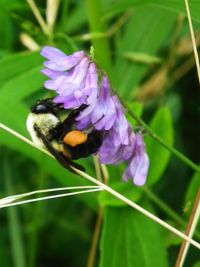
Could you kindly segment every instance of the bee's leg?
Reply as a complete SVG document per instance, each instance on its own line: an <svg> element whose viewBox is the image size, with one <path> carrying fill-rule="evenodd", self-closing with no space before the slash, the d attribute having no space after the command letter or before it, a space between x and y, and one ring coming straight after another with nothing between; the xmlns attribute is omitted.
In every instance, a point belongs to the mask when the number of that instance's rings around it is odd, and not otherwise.
<svg viewBox="0 0 200 267"><path fill-rule="evenodd" d="M71 111L66 118L55 127L49 131L49 134L48 139L51 140L56 139L63 140L64 136L73 129L73 125L75 124L75 120L78 115L79 115L82 110L86 108L86 105L83 105L79 108Z"/></svg>
<svg viewBox="0 0 200 267"><path fill-rule="evenodd" d="M70 167L72 166L82 171L85 171L85 168L78 164L63 156L63 154L59 152L55 149L54 148L49 141L43 134L40 130L38 126L35 123L34 128L38 135L42 140L44 144L47 149L57 160L63 167L76 174L78 174Z"/></svg>
<svg viewBox="0 0 200 267"><path fill-rule="evenodd" d="M76 117L80 114L80 112L84 110L84 109L88 106L84 104L79 107L79 108L72 110L62 123L63 125L63 132L65 132L65 134L64 135L71 130L73 125L74 125Z"/></svg>

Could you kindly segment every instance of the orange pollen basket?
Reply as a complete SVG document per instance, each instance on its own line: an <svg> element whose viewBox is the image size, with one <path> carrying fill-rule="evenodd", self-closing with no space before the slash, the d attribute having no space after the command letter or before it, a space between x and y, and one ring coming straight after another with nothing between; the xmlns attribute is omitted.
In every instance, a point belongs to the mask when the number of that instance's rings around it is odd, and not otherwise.
<svg viewBox="0 0 200 267"><path fill-rule="evenodd" d="M70 147L74 147L80 144L84 144L82 143L86 142L87 138L87 134L86 134L82 132L77 130L73 130L66 134L64 138L63 137L63 142L66 144L72 146Z"/></svg>

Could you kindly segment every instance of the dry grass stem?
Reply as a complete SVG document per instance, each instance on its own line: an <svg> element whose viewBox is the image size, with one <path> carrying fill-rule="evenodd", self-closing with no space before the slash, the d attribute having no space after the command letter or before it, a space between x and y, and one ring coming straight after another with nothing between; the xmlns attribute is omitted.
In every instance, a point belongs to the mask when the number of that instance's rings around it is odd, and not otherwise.
<svg viewBox="0 0 200 267"><path fill-rule="evenodd" d="M49 30L46 23L41 15L39 10L35 2L33 1L35 0L27 0L28 3L34 15L44 34L49 35Z"/></svg>
<svg viewBox="0 0 200 267"><path fill-rule="evenodd" d="M186 228L185 234L189 237L192 238L193 235L199 219L200 213L200 187L197 193L193 208L190 216L188 224ZM190 245L187 241L183 240L179 253L177 258L175 267L182 267L185 261L187 253L189 249L189 245Z"/></svg>
<svg viewBox="0 0 200 267"><path fill-rule="evenodd" d="M54 195L43 197L31 199L26 200L12 203L7 203L6 205L6 203L0 206L0 208L4 208L6 207L20 205L29 203L33 202L42 201L44 200L57 198L69 196L82 194L84 193L88 193L95 192L103 190L103 189L99 187L95 189L94 189L78 191L69 193Z"/></svg>
<svg viewBox="0 0 200 267"><path fill-rule="evenodd" d="M193 28L190 12L188 1L189 0L185 0L185 4L188 20L188 22L190 30L191 36L193 47L194 55L196 63L197 73L198 73L199 85L200 83L200 66L198 53L195 39Z"/></svg>
<svg viewBox="0 0 200 267"><path fill-rule="evenodd" d="M48 29L49 27L49 32L52 33L53 31L54 26L56 21L58 10L60 2L60 0L47 0L46 17L47 23Z"/></svg>
<svg viewBox="0 0 200 267"><path fill-rule="evenodd" d="M125 203L152 220L181 238L187 241L191 244L199 249L200 249L200 243L192 239L183 233L167 223L162 220L140 206L114 190L110 187L94 178L86 173L79 170L71 166L72 169L78 174L84 178L101 187L108 192ZM10 132L12 135L14 132L14 135L22 140L23 140L19 134L2 124L0 124L0 128ZM24 137L25 142L29 141L30 145L36 147L32 142L25 138ZM46 150L42 151L49 155L49 154Z"/></svg>
<svg viewBox="0 0 200 267"><path fill-rule="evenodd" d="M19 37L22 44L31 51L35 51L40 50L40 47L38 43L36 43L36 42L31 36L26 33L21 33Z"/></svg>

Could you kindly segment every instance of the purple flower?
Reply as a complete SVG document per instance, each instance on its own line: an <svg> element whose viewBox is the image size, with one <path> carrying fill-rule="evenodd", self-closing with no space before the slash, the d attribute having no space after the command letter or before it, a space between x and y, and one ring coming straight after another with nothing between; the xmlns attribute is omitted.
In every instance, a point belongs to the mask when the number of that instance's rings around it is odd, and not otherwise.
<svg viewBox="0 0 200 267"><path fill-rule="evenodd" d="M116 109L116 119L113 126L113 142L115 146L119 146L120 144L124 145L128 145L130 141L129 138L129 133L130 131L128 122L124 114L123 109L121 105L117 96L115 95L114 94L113 99Z"/></svg>
<svg viewBox="0 0 200 267"><path fill-rule="evenodd" d="M127 144L126 145L122 144L115 145L114 143L114 139L116 134L113 130L108 131L107 136L106 136L102 145L100 148L99 152L99 156L101 163L108 164L118 164L124 161L126 161L130 159L134 152L135 144L135 134L130 127L129 127L127 131L128 137L129 139Z"/></svg>
<svg viewBox="0 0 200 267"><path fill-rule="evenodd" d="M49 69L56 71L65 71L70 69L79 63L80 61L84 56L85 55L83 51L79 51L68 56L64 53L58 49L53 47L48 46L44 46L41 52L41 54L42 56L48 59L48 61L45 61L43 64Z"/></svg>
<svg viewBox="0 0 200 267"><path fill-rule="evenodd" d="M139 133L136 134L135 147L134 152L132 157L129 161L129 164L123 175L123 180L126 181L129 179L133 179L133 181L136 185L140 186L145 184L146 180L147 174L149 166L149 160L147 155L145 151L145 147L142 135Z"/></svg>
<svg viewBox="0 0 200 267"><path fill-rule="evenodd" d="M128 123L124 115L122 107L117 97L118 96L113 96L113 100L115 104L117 116L113 126L107 134L101 147L99 151L99 156L101 163L108 164L118 164L124 161L128 161L128 166L123 175L123 180L126 181L131 178L135 184L139 186L144 184L146 180L148 168L149 168L149 160L147 155L145 151L145 147L142 135L139 133L135 134Z"/></svg>
<svg viewBox="0 0 200 267"><path fill-rule="evenodd" d="M47 76L51 80L47 80L44 84L46 88L51 90L55 90L58 94L54 99L54 102L63 104L65 109L77 108L83 104L87 104L88 105L92 102L96 101L98 88L98 77L95 63L90 63L90 59L85 55L83 51L77 52L69 56L65 55L64 53L57 49L52 47L47 46L42 49L41 55L50 60L43 63L47 68L43 69L41 72Z"/></svg>
<svg viewBox="0 0 200 267"><path fill-rule="evenodd" d="M54 103L62 103L65 109L73 109L78 108L83 104L88 105L79 115L76 119L76 128L80 130L88 132L94 129L103 133L104 139L102 144L98 152L101 163L108 164L117 164L126 161L128 165L123 175L123 180L126 181L130 179L137 185L142 185L145 183L149 166L149 160L145 150L145 146L142 133L134 133L125 116L123 108L117 96L112 94L110 84L107 75L104 73L101 78L100 72L97 68L96 63L91 60L82 50L71 55L67 55L58 49L47 46L42 49L41 55L49 60L44 62L45 68L41 72L49 78L44 85L47 89L56 91L57 95L54 99Z"/></svg>
<svg viewBox="0 0 200 267"><path fill-rule="evenodd" d="M77 118L77 126L79 129L83 129L86 125L92 124L96 130L109 130L113 125L116 120L116 110L115 105L110 93L110 85L108 79L106 75L105 74L102 78L98 96L97 97L96 102L95 100L84 110L81 113Z"/></svg>

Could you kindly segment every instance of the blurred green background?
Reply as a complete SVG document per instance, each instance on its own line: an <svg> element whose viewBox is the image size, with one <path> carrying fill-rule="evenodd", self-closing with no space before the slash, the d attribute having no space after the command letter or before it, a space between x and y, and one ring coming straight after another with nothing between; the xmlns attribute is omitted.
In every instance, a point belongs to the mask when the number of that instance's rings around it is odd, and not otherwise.
<svg viewBox="0 0 200 267"><path fill-rule="evenodd" d="M167 144L171 144L198 165L200 157L200 91L184 2L180 0L84 0L60 0L36 1L14 0L10 1L0 0L0 121L12 129L29 138L25 124L30 107L38 99L48 97L50 93L42 88L45 78L40 73L43 60L39 54L41 47L47 45L58 47L68 54L81 49L88 52L93 44L96 59L100 66L107 71L113 87L123 99ZM176 261L181 242L177 237L106 193L102 192L45 201L13 207L0 209L0 267L83 267L161 267L174 266ZM108 166L110 186L180 230L184 232L200 182L200 175L188 167L146 134L145 140L151 164L146 187L136 188L131 182L124 184L120 179L125 166ZM66 171L55 161L8 133L0 129L0 197L27 192L39 189L78 185L89 185L87 181ZM103 216L100 235L93 264L89 264L88 259L99 208L103 206ZM200 1L189 1L197 45L200 46ZM191 246L185 261L184 267L200 267L199 251ZM80 161L91 175L96 176L92 157ZM194 238L200 240L200 227L197 227ZM42 16L42 20L34 15L36 11ZM135 121L129 117L130 124L136 125Z"/></svg>

